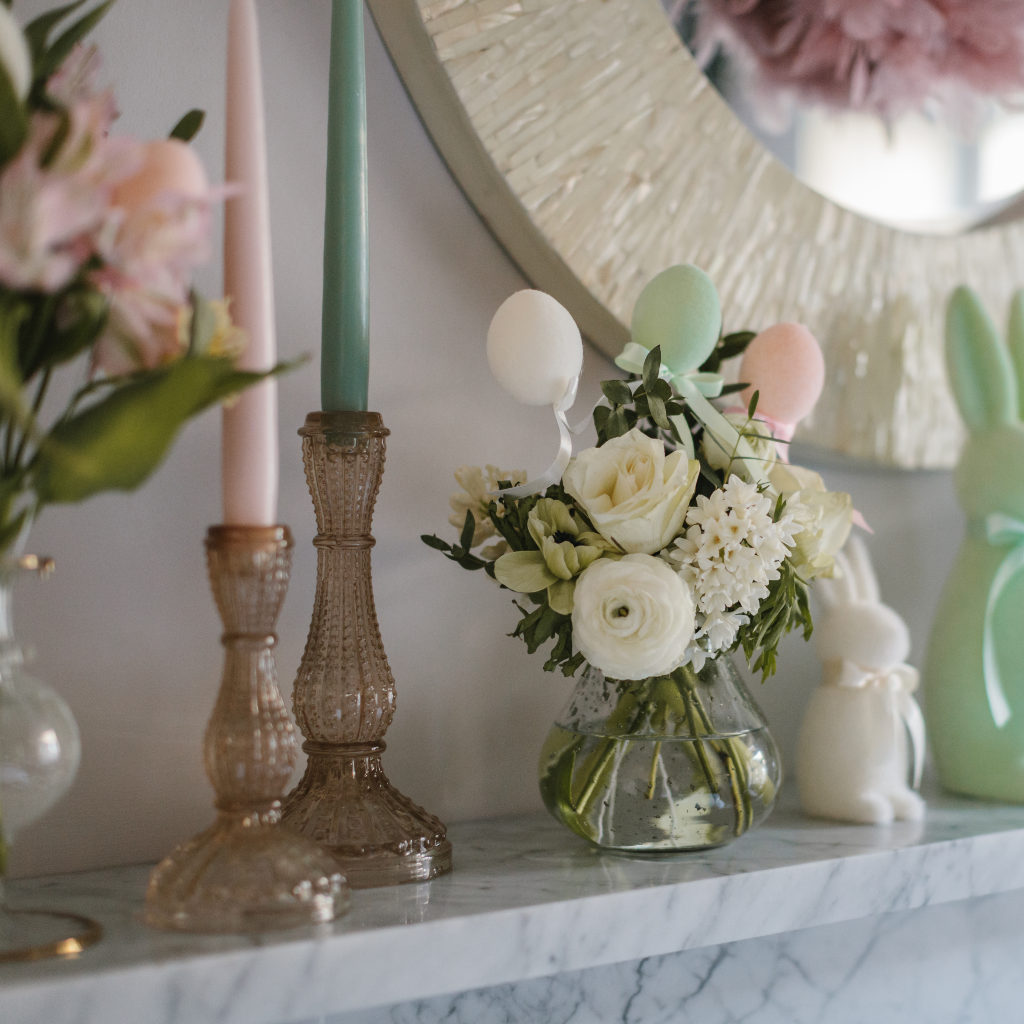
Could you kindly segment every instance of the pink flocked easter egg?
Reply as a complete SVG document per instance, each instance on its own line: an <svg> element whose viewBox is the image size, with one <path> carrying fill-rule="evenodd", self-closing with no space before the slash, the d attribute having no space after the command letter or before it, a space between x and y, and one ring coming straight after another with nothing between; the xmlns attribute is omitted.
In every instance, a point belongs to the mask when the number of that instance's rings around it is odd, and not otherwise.
<svg viewBox="0 0 1024 1024"><path fill-rule="evenodd" d="M801 324L784 322L769 327L754 338L745 352L740 369L739 380L750 385L741 395L746 405L755 391L759 391L757 412L783 423L796 425L814 408L824 385L825 365L819 344L809 330Z"/></svg>
<svg viewBox="0 0 1024 1024"><path fill-rule="evenodd" d="M200 199L206 196L209 190L208 180L201 162L191 147L178 139L149 141L143 145L143 162L135 174L118 184L113 193L113 204L134 213L163 194L169 193L190 198Z"/></svg>

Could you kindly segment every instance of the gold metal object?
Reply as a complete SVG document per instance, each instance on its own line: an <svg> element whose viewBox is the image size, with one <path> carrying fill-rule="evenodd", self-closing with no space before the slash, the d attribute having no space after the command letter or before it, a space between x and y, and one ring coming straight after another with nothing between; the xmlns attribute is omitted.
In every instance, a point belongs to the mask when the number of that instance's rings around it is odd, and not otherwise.
<svg viewBox="0 0 1024 1024"><path fill-rule="evenodd" d="M326 850L280 826L281 797L295 767L299 742L279 690L273 651L275 624L287 590L294 541L287 527L214 526L209 529L206 544L210 581L224 626L225 664L220 692L204 738L205 768L216 793L217 820L209 829L179 847L152 872L146 898L146 922L159 927L192 932L226 933L257 932L327 922L344 912L348 897L340 866Z"/></svg>
<svg viewBox="0 0 1024 1024"><path fill-rule="evenodd" d="M374 506L384 466L386 429L379 414L355 412L310 413L302 430L304 463L317 518L317 589L309 636L294 688L293 705L297 724L306 737L307 768L303 779L286 799L282 819L288 826L324 844L342 863L349 887L362 888L426 880L451 871L451 847L444 824L396 790L386 778L381 762L385 734L395 711L395 685L382 644L373 598L370 551L375 542L370 534Z"/></svg>
<svg viewBox="0 0 1024 1024"><path fill-rule="evenodd" d="M36 961L56 957L73 958L102 938L103 928L99 923L85 916L70 913L44 910L14 910L0 906L0 964ZM13 947L8 946L8 933L15 942Z"/></svg>

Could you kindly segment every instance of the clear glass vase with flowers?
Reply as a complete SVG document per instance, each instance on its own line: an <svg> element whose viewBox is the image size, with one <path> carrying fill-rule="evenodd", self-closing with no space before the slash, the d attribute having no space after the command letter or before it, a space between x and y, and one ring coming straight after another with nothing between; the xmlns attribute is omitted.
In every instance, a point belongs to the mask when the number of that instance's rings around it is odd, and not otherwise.
<svg viewBox="0 0 1024 1024"><path fill-rule="evenodd" d="M740 653L764 680L776 673L778 644L789 631L812 632L807 586L815 576L829 574L855 518L849 495L827 491L818 475L789 464L786 447L796 422L809 412L822 388L823 365L816 341L798 324L722 336L717 293L701 270L690 266L672 268L654 279L637 301L631 343L617 362L630 378L603 382L603 399L592 413L598 444L569 458L568 425L563 394L575 395L578 362L551 384L564 443L554 466L538 480L522 482L525 475L462 468L455 474L465 492L452 496L453 524L462 528L456 545L428 535L423 540L466 569L480 570L514 593L520 619L512 635L523 638L531 654L551 642L544 669L581 677L543 747L540 762L540 792L552 815L601 849L655 853L718 846L746 832L769 814L782 780L780 759L763 717L732 661ZM526 309L510 333L512 350L534 338L536 351L558 349L568 313L551 313L547 295L521 293L508 301ZM494 324L488 350L499 381L517 372L527 384L543 371L543 360L505 361L494 354ZM718 372L724 359L743 356L739 383L727 387Z"/></svg>
<svg viewBox="0 0 1024 1024"><path fill-rule="evenodd" d="M6 1L0 4L0 878L13 831L41 815L72 783L78 759L78 735L71 712L55 692L23 674L23 654L10 628L10 588L20 568L49 564L22 554L29 528L45 505L77 503L103 491L137 489L163 460L184 422L266 376L237 370L235 362L247 339L232 325L226 301L207 301L191 289L192 270L210 256L211 212L226 190L212 187L189 142L202 125L202 112L189 111L165 139L146 141L113 132L117 111L112 89L99 87L100 54L84 40L112 4L79 1L43 14L22 29ZM23 954L26 940L39 951L74 952L74 947L44 938L67 925L0 917L0 958ZM53 380L60 372L79 382L66 406L47 418L45 401Z"/></svg>

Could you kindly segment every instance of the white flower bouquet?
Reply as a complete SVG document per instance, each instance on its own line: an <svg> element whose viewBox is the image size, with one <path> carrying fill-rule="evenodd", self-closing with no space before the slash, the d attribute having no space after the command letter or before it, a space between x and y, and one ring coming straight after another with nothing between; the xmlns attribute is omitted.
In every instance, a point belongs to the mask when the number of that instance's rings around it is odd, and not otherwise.
<svg viewBox="0 0 1024 1024"><path fill-rule="evenodd" d="M601 845L649 849L690 847L720 843L754 823L756 802L768 813L780 774L772 745L753 742L765 726L728 660L738 650L764 680L775 673L778 644L793 629L812 634L808 587L813 577L832 574L835 554L846 540L854 515L850 496L827 491L819 475L789 464L783 437L793 431L778 414L793 412L778 396L801 370L788 341L767 375L756 357L773 331L720 336L720 316L695 314L683 305L673 322L691 332L685 349L698 365L664 366L661 344L648 349L635 340L619 363L640 372L602 384L604 398L592 415L599 443L568 460L560 479L534 494L523 473L461 468L455 475L463 490L452 497L452 522L461 532L455 545L430 535L422 539L468 570L481 570L513 593L521 617L512 635L523 638L531 654L551 642L543 668L570 676L583 666L587 693L579 688L542 756L542 790L550 808L573 829ZM751 347L750 367L760 379L726 387L714 379L724 359L743 355ZM665 813L645 813L636 828L622 824L628 795L651 802L661 789L668 793ZM745 409L724 412L695 392L695 381L727 402L740 391L750 394ZM645 292L634 318L634 340L643 333ZM693 342L694 320L714 337ZM822 359L813 338L811 360ZM758 414L763 392L768 410ZM774 390L772 374L785 379Z"/></svg>

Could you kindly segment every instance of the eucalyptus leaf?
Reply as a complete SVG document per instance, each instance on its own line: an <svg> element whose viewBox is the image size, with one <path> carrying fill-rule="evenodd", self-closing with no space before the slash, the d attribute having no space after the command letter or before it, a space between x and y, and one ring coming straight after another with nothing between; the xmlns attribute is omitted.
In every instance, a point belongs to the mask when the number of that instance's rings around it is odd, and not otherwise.
<svg viewBox="0 0 1024 1024"><path fill-rule="evenodd" d="M668 419L664 402L661 398L651 394L648 398L648 403L650 411L650 415L658 426L666 430L670 429L671 425Z"/></svg>
<svg viewBox="0 0 1024 1024"><path fill-rule="evenodd" d="M659 378L661 366L661 350L659 345L649 352L644 362L642 376L645 391L649 393L653 390Z"/></svg>
<svg viewBox="0 0 1024 1024"><path fill-rule="evenodd" d="M633 399L633 394L628 385L623 380L610 380L601 382L601 388L604 395L609 401L615 405L622 405L629 404Z"/></svg>
<svg viewBox="0 0 1024 1024"><path fill-rule="evenodd" d="M750 400L748 407L748 418L752 419L755 415L759 399L759 390L755 390Z"/></svg>
<svg viewBox="0 0 1024 1024"><path fill-rule="evenodd" d="M615 409L608 418L605 427L605 433L608 439L624 435L628 432L630 428L623 410L621 409Z"/></svg>
<svg viewBox="0 0 1024 1024"><path fill-rule="evenodd" d="M434 535L421 535L421 539L427 546L445 553L451 552L451 545Z"/></svg>
<svg viewBox="0 0 1024 1024"><path fill-rule="evenodd" d="M237 371L229 358L193 357L180 360L163 369L150 372L121 387L87 409L58 422L42 442L31 466L33 487L41 504L78 502L104 490L133 490L143 483L161 463L181 427L190 418L211 405L264 379L267 374Z"/></svg>
<svg viewBox="0 0 1024 1024"><path fill-rule="evenodd" d="M476 521L473 513L471 509L467 509L466 515L460 538L460 544L465 551L469 552L472 546L472 542L476 528Z"/></svg>

